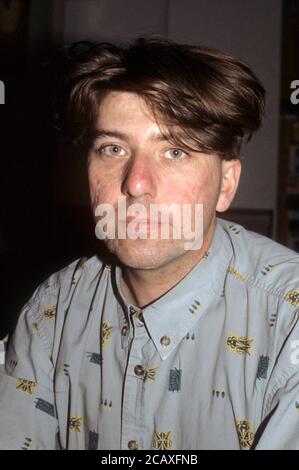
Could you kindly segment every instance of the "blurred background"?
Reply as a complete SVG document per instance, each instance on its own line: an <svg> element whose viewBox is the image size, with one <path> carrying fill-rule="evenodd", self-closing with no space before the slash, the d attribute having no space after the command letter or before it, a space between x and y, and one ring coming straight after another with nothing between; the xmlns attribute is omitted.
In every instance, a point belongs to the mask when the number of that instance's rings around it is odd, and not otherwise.
<svg viewBox="0 0 299 470"><path fill-rule="evenodd" d="M50 274L78 257L92 255L97 248L89 203L84 159L72 153L53 130L51 105L58 71L53 69L53 57L58 49L77 41L108 41L120 43L141 35L156 35L180 42L216 48L231 53L247 63L262 81L267 91L266 123L263 128L243 150L243 171L240 189L232 207L225 217L299 251L299 104L291 103L291 83L299 78L299 0L33 0L0 0L0 80L5 85L0 87L0 101L5 99L5 104L0 104L1 133L0 150L1 159L0 254L0 283L1 287L0 338L12 330L21 307L30 296L36 286Z"/></svg>

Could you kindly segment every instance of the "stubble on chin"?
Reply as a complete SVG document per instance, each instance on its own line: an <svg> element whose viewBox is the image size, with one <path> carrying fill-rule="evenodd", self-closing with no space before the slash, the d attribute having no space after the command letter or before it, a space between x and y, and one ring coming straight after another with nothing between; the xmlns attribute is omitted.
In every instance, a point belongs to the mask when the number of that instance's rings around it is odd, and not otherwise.
<svg viewBox="0 0 299 470"><path fill-rule="evenodd" d="M109 251L118 258L121 263L126 266L133 269L157 269L166 265L177 258L182 257L186 252L181 241L159 240L106 240L105 243Z"/></svg>

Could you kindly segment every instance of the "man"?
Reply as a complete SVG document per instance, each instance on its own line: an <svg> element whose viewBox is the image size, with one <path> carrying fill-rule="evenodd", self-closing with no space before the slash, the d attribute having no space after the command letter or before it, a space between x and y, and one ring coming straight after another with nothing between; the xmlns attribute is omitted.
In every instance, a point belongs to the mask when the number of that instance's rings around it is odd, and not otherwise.
<svg viewBox="0 0 299 470"><path fill-rule="evenodd" d="M216 218L216 212L227 211L238 187L241 169L240 152L242 140L258 129L263 119L264 89L248 67L228 55L208 49L174 44L164 41L140 39L125 49L102 43L77 59L71 73L71 86L66 119L74 143L86 149L91 202L100 237L106 236L105 244L116 261L108 266L96 256L88 260L78 260L52 276L38 288L23 310L8 349L5 372L0 381L0 448L61 449L299 449L299 382L297 353L299 336L298 313L298 255L266 238ZM202 235L202 243L186 246L187 236L173 214L166 223L161 217L151 225L151 206L161 204L168 207L176 203L176 210L191 207L189 225ZM168 238L161 235L164 224L178 228ZM107 205L114 210L114 219L109 216L101 226ZM203 222L199 227L196 210L203 207ZM135 203L146 210L138 220ZM136 214L138 223L128 229ZM125 217L119 202L125 202Z"/></svg>

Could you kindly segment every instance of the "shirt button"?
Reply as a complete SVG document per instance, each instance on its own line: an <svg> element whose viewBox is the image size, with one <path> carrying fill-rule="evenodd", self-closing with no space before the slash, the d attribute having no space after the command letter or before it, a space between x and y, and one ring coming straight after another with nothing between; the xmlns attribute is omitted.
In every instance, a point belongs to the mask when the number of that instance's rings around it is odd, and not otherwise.
<svg viewBox="0 0 299 470"><path fill-rule="evenodd" d="M136 320L137 318L136 326L139 327L143 327L144 325L144 320L143 313L141 312L137 314L136 315Z"/></svg>
<svg viewBox="0 0 299 470"><path fill-rule="evenodd" d="M128 326L126 325L124 325L121 331L122 336L126 336L128 333Z"/></svg>
<svg viewBox="0 0 299 470"><path fill-rule="evenodd" d="M161 345L164 347L170 346L169 345L171 341L169 337L167 336L163 336L160 340Z"/></svg>
<svg viewBox="0 0 299 470"><path fill-rule="evenodd" d="M128 448L131 450L137 450L138 448L138 442L135 440L130 440L128 443Z"/></svg>
<svg viewBox="0 0 299 470"><path fill-rule="evenodd" d="M136 365L134 369L134 371L137 376L141 376L144 375L145 371L142 365Z"/></svg>
<svg viewBox="0 0 299 470"><path fill-rule="evenodd" d="M129 309L129 310L131 314L135 314L136 313L136 309L134 307L130 306Z"/></svg>

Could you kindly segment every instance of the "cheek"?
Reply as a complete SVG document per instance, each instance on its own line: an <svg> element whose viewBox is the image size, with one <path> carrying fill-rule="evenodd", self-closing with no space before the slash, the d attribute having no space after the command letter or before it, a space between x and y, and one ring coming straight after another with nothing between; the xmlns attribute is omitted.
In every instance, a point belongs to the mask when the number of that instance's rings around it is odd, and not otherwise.
<svg viewBox="0 0 299 470"><path fill-rule="evenodd" d="M99 173L94 171L93 169L88 169L88 179L90 188L93 190L96 188L100 186L100 180Z"/></svg>
<svg viewBox="0 0 299 470"><path fill-rule="evenodd" d="M89 183L90 199L93 207L95 207L100 203L109 203L114 204L117 199L117 185L111 181L111 177L109 177L102 172L95 168L91 166L88 169L88 179Z"/></svg>
<svg viewBox="0 0 299 470"><path fill-rule="evenodd" d="M210 205L210 203L214 203L218 195L218 188L219 184L214 175L197 172L198 178L195 171L191 176L187 177L182 176L172 181L171 184L165 184L164 187L168 188L166 196L168 200L182 204L183 203L203 203L206 205Z"/></svg>
<svg viewBox="0 0 299 470"><path fill-rule="evenodd" d="M88 169L88 177L89 185L90 199L93 207L95 207L101 200L103 196L104 190L104 179L105 178L101 177L101 173L96 169L94 165L90 165Z"/></svg>
<svg viewBox="0 0 299 470"><path fill-rule="evenodd" d="M88 177L89 189L90 193L91 201L94 201L95 197L101 185L100 182L100 180L98 172L94 171L94 169L90 167L88 169Z"/></svg>

